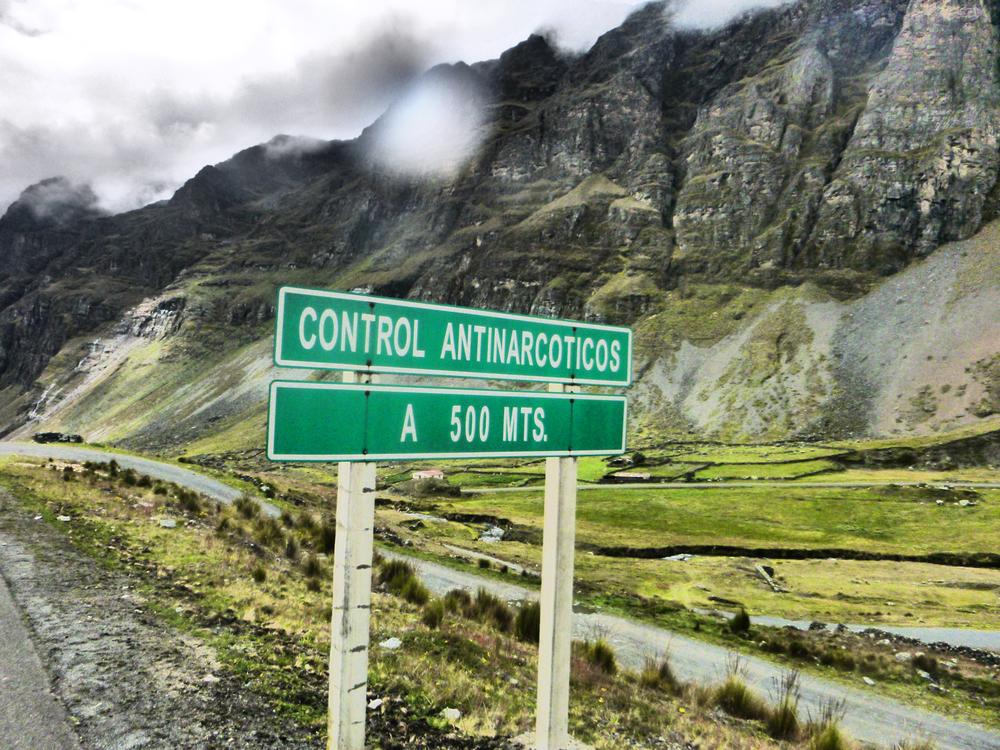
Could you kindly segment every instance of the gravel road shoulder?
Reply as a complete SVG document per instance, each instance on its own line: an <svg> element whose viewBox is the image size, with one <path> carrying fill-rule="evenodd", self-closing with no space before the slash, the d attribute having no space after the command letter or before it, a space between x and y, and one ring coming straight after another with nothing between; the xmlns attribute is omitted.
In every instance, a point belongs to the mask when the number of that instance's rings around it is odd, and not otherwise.
<svg viewBox="0 0 1000 750"><path fill-rule="evenodd" d="M83 747L105 750L137 750L143 748L234 748L278 750L321 747L321 743L302 729L281 721L267 703L218 666L210 649L198 639L178 633L152 614L134 591L137 581L122 573L110 571L74 548L69 538L27 513L10 494L0 489L0 572L21 610L37 650L53 684L55 695L66 709Z"/></svg>

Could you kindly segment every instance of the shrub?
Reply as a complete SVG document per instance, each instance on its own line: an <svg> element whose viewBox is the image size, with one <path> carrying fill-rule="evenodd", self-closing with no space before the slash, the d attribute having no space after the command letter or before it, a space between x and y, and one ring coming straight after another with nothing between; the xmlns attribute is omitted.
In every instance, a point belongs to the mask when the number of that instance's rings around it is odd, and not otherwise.
<svg viewBox="0 0 1000 750"><path fill-rule="evenodd" d="M478 567L485 570L491 568L491 564L489 560L481 558L478 561Z"/></svg>
<svg viewBox="0 0 1000 750"><path fill-rule="evenodd" d="M328 555L333 554L335 549L336 535L336 527L334 521L323 521L317 532L317 546L318 550Z"/></svg>
<svg viewBox="0 0 1000 750"><path fill-rule="evenodd" d="M185 490L180 490L178 497L178 501L181 508L187 511L194 513L200 512L201 508L201 502L197 494L193 492Z"/></svg>
<svg viewBox="0 0 1000 750"><path fill-rule="evenodd" d="M303 565L303 572L308 578L315 579L320 578L323 572L322 566L318 558L314 555L310 555L305 561Z"/></svg>
<svg viewBox="0 0 1000 750"><path fill-rule="evenodd" d="M668 655L659 659L647 658L639 677L640 684L647 688L669 692L675 694L680 692L681 684L674 673Z"/></svg>
<svg viewBox="0 0 1000 750"><path fill-rule="evenodd" d="M119 466L115 460L111 460L107 465L109 475L112 477L117 477L119 474Z"/></svg>
<svg viewBox="0 0 1000 750"><path fill-rule="evenodd" d="M306 582L306 588L310 591L318 594L321 590L321 581L317 578L309 578Z"/></svg>
<svg viewBox="0 0 1000 750"><path fill-rule="evenodd" d="M514 633L517 638L524 642L538 644L540 637L540 624L541 608L539 602L524 602L520 607L515 618L514 627Z"/></svg>
<svg viewBox="0 0 1000 750"><path fill-rule="evenodd" d="M130 468L126 468L121 474L122 481L128 486L135 486L137 483L137 479L136 472Z"/></svg>
<svg viewBox="0 0 1000 750"><path fill-rule="evenodd" d="M286 541L284 553L287 559L293 562L297 561L299 557L299 545L294 536L289 535Z"/></svg>
<svg viewBox="0 0 1000 750"><path fill-rule="evenodd" d="M274 548L279 548L285 543L285 535L280 525L275 519L266 517L258 517L254 523L254 536L260 545L265 547Z"/></svg>
<svg viewBox="0 0 1000 750"><path fill-rule="evenodd" d="M806 659L811 658L812 653L808 645L804 639L796 636L792 636L787 645L787 652L790 656L801 659Z"/></svg>
<svg viewBox="0 0 1000 750"><path fill-rule="evenodd" d="M260 515L260 509L257 503L248 495L244 494L237 498L234 504L238 512L247 519L253 519Z"/></svg>
<svg viewBox="0 0 1000 750"><path fill-rule="evenodd" d="M262 583L266 581L267 577L267 571L263 566L258 564L253 569L251 573L253 580L258 583Z"/></svg>
<svg viewBox="0 0 1000 750"><path fill-rule="evenodd" d="M222 517L218 523L215 530L217 535L223 535L230 530L231 526L230 521L228 517Z"/></svg>
<svg viewBox="0 0 1000 750"><path fill-rule="evenodd" d="M430 597L428 590L420 583L412 566L407 562L396 560L391 560L383 564L379 576L379 582L384 585L389 592L419 606L426 604Z"/></svg>
<svg viewBox="0 0 1000 750"><path fill-rule="evenodd" d="M799 672L793 671L785 673L778 682L777 702L766 721L768 732L771 737L778 740L793 741L798 739L801 729L798 714L798 709L800 696L799 679Z"/></svg>
<svg viewBox="0 0 1000 750"><path fill-rule="evenodd" d="M286 528L292 528L296 525L294 517L287 511L283 511L281 515L281 521Z"/></svg>
<svg viewBox="0 0 1000 750"><path fill-rule="evenodd" d="M584 659L591 665L600 671L607 675L613 675L617 673L617 663L615 653L612 647L603 638L599 638L593 641L585 641L582 647L582 654Z"/></svg>
<svg viewBox="0 0 1000 750"><path fill-rule="evenodd" d="M733 634L744 635L750 633L751 623L750 617L744 608L741 608L733 617L729 622L728 628Z"/></svg>
<svg viewBox="0 0 1000 750"><path fill-rule="evenodd" d="M441 626L445 616L445 606L443 601L436 600L427 604L424 608L422 615L422 621L428 628L437 629Z"/></svg>
<svg viewBox="0 0 1000 750"><path fill-rule="evenodd" d="M161 483L157 483L153 489L155 495L162 496L166 496L168 493L167 487Z"/></svg>
<svg viewBox="0 0 1000 750"><path fill-rule="evenodd" d="M312 533L315 532L318 527L318 523L315 517L310 512L303 511L298 517L295 524L304 531Z"/></svg>
<svg viewBox="0 0 1000 750"><path fill-rule="evenodd" d="M398 594L405 600L417 606L423 606L430 600L430 594L426 587L415 577L413 577L405 582Z"/></svg>
<svg viewBox="0 0 1000 750"><path fill-rule="evenodd" d="M515 617L513 612L506 602L488 592L484 589L480 589L466 612L467 616L478 621L491 626L502 633L508 633L512 630Z"/></svg>
<svg viewBox="0 0 1000 750"><path fill-rule="evenodd" d="M407 562L399 560L389 560L382 565L378 575L378 582L384 585L391 590L399 581L399 585L406 579L415 577L415 571L411 564Z"/></svg>
<svg viewBox="0 0 1000 750"><path fill-rule="evenodd" d="M448 592L443 599L444 606L448 612L464 615L471 607L472 603L472 598L467 591L460 589L455 589Z"/></svg>
<svg viewBox="0 0 1000 750"><path fill-rule="evenodd" d="M63 470L62 477L64 481L73 481L75 473L74 469L70 466L66 466Z"/></svg>
<svg viewBox="0 0 1000 750"><path fill-rule="evenodd" d="M144 488L149 488L153 486L153 479L148 475L144 474L139 476L136 482L136 486Z"/></svg>

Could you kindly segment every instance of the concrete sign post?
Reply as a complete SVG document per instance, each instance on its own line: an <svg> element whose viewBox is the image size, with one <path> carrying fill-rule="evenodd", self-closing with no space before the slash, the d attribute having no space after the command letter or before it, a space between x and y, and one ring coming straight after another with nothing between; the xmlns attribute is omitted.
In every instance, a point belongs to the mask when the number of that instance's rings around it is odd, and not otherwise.
<svg viewBox="0 0 1000 750"><path fill-rule="evenodd" d="M376 474L376 464L340 462L338 469L338 489L331 631L328 705L328 747L332 750L364 750L368 663ZM357 381L355 374L347 372L343 377L345 384Z"/></svg>
<svg viewBox="0 0 1000 750"><path fill-rule="evenodd" d="M568 720L572 634L577 466L577 458L546 458L542 575L540 602L541 607L536 722L536 741L538 750L565 750L569 743ZM558 384L551 384L550 391L562 391L564 387Z"/></svg>
<svg viewBox="0 0 1000 750"><path fill-rule="evenodd" d="M537 750L566 750L570 745L568 718L573 608L577 456L624 454L628 402L623 396L578 394L579 385L630 386L632 331L622 328L287 286L278 292L274 359L277 366L344 371L343 384L279 380L271 384L267 434L267 457L273 461L339 461L331 641L328 730L330 750L364 750L376 475L375 461L494 457L546 457L546 469L536 741ZM375 384L375 373L391 373L548 382L549 392L443 388Z"/></svg>

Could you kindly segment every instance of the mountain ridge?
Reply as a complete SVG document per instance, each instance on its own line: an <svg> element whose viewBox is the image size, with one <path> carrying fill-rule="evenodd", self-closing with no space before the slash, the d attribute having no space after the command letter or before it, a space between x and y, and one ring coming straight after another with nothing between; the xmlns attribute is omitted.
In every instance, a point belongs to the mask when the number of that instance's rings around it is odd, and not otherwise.
<svg viewBox="0 0 1000 750"><path fill-rule="evenodd" d="M535 35L491 62L440 67L427 75L461 76L483 93L486 137L477 155L452 177L406 178L376 165L369 156L382 119L353 141L318 143L279 137L200 171L167 201L117 216L85 216L61 226L26 231L7 216L0 220L0 256L17 259L0 278L0 423L11 429L56 407L58 398L88 381L94 339L111 340L161 303L183 298L172 331L127 344L150 352L149 367L181 362L233 384L237 361L258 375L266 366L239 353L267 338L276 285L298 281L450 303L631 324L638 334L635 432L765 439L941 430L993 414L1000 332L988 312L998 299L1000 261L992 250L998 207L997 4L974 0L804 0L748 15L712 32L675 30L662 3L645 6L580 56L566 57ZM120 426L97 430L112 440L143 440L165 394L146 399L146 411L119 392L134 366L126 357L94 387L41 423L73 425L89 435L94 404L102 404L101 424L118 414ZM861 364L878 353L859 338L881 339L905 328L916 351L933 330L937 346L959 352L945 368L885 360L877 377ZM220 394L191 403L193 435L253 417L263 401L257 393L243 400ZM949 298L935 318L905 301L889 316L885 290L912 283ZM180 374L161 389L191 386ZM865 319L851 335L846 314ZM934 262L939 246L959 242Z"/></svg>

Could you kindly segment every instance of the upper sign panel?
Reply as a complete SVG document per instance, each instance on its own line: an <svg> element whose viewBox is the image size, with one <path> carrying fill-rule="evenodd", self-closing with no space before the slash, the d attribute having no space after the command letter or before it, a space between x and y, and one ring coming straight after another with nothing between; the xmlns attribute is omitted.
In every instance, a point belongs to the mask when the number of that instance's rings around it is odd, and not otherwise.
<svg viewBox="0 0 1000 750"><path fill-rule="evenodd" d="M321 290L285 286L279 290L275 342L275 363L279 366L307 368L553 382L624 387L631 384L631 330L623 328Z"/></svg>

